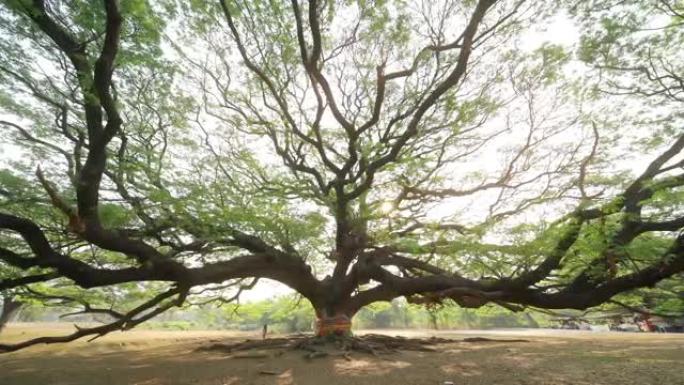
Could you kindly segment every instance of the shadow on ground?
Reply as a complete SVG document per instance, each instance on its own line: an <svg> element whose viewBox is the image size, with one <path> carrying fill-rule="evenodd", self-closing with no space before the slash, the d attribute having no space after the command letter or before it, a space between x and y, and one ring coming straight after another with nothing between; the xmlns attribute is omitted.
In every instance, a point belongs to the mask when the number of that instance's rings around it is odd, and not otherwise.
<svg viewBox="0 0 684 385"><path fill-rule="evenodd" d="M265 384L288 385L292 384L313 385L363 384L384 385L423 384L440 385L447 381L462 385L524 385L637 385L651 384L684 385L684 336L656 336L649 339L647 335L578 333L566 336L524 335L531 341L522 343L492 342L472 343L456 342L437 345L438 352L404 352L376 357L354 352L350 358L328 357L306 360L303 352L287 351L274 358L272 350L262 352L268 357L238 358L234 355L212 351L195 351L198 347L217 342L224 343L238 341L242 338L226 333L199 333L134 331L90 343L45 346L0 356L0 385L48 384L52 385L119 384L156 385L197 384L202 385ZM496 333L495 339L519 338L521 334L511 335ZM440 337L462 338L462 335L439 332Z"/></svg>

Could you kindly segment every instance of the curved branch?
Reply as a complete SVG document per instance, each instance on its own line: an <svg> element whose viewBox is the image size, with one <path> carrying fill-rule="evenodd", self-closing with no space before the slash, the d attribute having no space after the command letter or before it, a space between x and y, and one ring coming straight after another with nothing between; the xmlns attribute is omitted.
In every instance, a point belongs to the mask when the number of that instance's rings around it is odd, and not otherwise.
<svg viewBox="0 0 684 385"><path fill-rule="evenodd" d="M15 351L39 344L48 344L70 342L88 336L96 336L92 340L100 337L117 330L127 330L173 307L182 305L185 299L186 289L173 288L156 296L148 301L124 314L120 318L113 322L105 325L89 328L81 328L76 325L77 331L69 335L64 336L40 337L25 341L13 344L0 344L0 353L5 353ZM153 309L153 308L174 295L178 296L176 299Z"/></svg>

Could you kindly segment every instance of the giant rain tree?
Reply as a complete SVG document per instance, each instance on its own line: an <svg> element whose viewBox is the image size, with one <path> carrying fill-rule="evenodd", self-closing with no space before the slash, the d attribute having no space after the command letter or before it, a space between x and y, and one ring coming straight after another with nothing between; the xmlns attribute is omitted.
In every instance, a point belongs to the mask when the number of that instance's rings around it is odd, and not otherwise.
<svg viewBox="0 0 684 385"><path fill-rule="evenodd" d="M590 103L604 103L582 84L573 83L567 67L572 58L566 47L544 44L529 50L529 31L551 18L552 3L519 0L437 1L242 1L190 2L5 0L0 8L0 108L5 168L0 175L0 290L111 317L112 323L76 330L73 334L0 345L7 352L39 343L64 342L131 328L177 305L234 300L262 278L284 283L309 301L317 312L319 334L347 331L356 312L370 303L404 297L411 302L429 304L452 301L465 308L494 303L508 308L583 309L601 304L619 294L673 277L684 271L684 213L681 206L684 137L681 128L662 130L655 119L649 129L618 127ZM632 138L660 138L639 161L644 163L636 177L627 178L619 156L634 150ZM681 84L666 78L668 86L681 90Z"/></svg>

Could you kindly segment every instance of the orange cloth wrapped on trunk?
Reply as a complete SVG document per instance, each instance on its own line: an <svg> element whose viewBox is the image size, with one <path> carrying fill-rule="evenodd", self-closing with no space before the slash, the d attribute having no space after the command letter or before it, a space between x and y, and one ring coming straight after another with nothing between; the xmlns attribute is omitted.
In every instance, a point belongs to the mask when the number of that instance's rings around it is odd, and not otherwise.
<svg viewBox="0 0 684 385"><path fill-rule="evenodd" d="M349 317L345 315L336 315L336 316L324 318L320 318L316 320L317 336L325 336L333 334L338 335L343 335L349 333L351 329L351 321Z"/></svg>

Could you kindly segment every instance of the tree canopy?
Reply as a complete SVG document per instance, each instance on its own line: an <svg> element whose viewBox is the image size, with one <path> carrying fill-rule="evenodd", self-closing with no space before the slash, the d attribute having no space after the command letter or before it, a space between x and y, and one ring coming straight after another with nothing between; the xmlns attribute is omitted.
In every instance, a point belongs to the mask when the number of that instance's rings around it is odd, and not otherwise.
<svg viewBox="0 0 684 385"><path fill-rule="evenodd" d="M586 309L636 289L683 278L684 262L684 130L682 124L684 5L674 0L532 2L523 0L365 1L280 1L4 0L0 6L0 127L4 155L0 177L0 291L7 295L77 307L79 312L107 314L113 322L58 337L45 337L0 347L7 352L39 343L64 342L131 328L177 305L235 301L262 278L286 284L310 302L322 323L351 317L366 305L405 296L410 303L434 304L449 301L472 309L491 303L509 308ZM577 27L577 44L534 43L534 37L560 17Z"/></svg>

